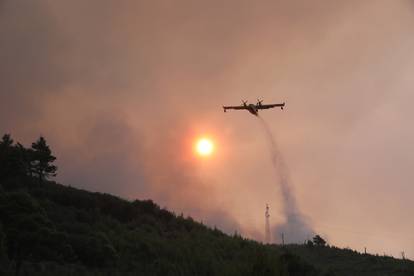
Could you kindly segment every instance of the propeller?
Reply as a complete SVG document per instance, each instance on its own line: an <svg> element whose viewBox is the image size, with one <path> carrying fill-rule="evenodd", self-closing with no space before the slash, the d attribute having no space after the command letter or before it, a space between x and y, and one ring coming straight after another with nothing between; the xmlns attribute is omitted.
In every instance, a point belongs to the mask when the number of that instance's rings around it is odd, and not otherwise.
<svg viewBox="0 0 414 276"><path fill-rule="evenodd" d="M247 105L247 101L243 100L242 101L243 105Z"/></svg>
<svg viewBox="0 0 414 276"><path fill-rule="evenodd" d="M262 105L263 100L257 99L257 105L260 105L258 106Z"/></svg>

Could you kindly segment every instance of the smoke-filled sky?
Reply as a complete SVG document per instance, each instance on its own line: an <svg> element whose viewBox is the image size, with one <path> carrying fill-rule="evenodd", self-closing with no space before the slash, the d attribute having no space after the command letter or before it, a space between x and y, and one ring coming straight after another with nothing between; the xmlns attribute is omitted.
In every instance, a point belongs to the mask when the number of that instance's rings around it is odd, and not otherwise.
<svg viewBox="0 0 414 276"><path fill-rule="evenodd" d="M255 102L258 97L268 102L286 101L286 111L268 110L261 115L270 126L284 159L298 206L314 230L336 245L374 253L399 255L403 250L409 258L414 258L414 200L414 127L412 123L414 94L414 2L410 0L365 0L333 1L329 0L223 1L186 1L88 0L54 1L0 0L0 132L10 132L14 139L28 145L40 135L44 135L58 158L59 171L58 180L64 184L96 191L112 193L127 198L149 198L177 213L184 213L229 232L237 231L251 238L263 240L265 203L270 203L272 226L283 222L283 202L270 157L268 143L258 120L246 112L222 112L222 104L239 104L242 99ZM197 158L192 151L194 140L201 135L210 135L216 143L216 153L209 158ZM278 241L280 233L274 230L273 239Z"/></svg>

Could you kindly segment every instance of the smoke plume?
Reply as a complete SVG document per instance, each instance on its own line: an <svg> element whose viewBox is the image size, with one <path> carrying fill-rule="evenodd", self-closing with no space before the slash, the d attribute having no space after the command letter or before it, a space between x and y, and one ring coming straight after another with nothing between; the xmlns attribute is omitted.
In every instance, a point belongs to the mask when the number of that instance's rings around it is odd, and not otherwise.
<svg viewBox="0 0 414 276"><path fill-rule="evenodd" d="M287 166L283 159L280 151L277 145L276 140L269 126L264 119L258 116L259 120L264 131L271 156L272 164L276 174L276 181L281 194L282 201L282 211L285 221L275 226L273 233L274 233L274 237L278 237L283 233L286 242L302 242L309 236L315 234L308 222L306 217L301 212L298 207L292 186L289 179L289 174Z"/></svg>

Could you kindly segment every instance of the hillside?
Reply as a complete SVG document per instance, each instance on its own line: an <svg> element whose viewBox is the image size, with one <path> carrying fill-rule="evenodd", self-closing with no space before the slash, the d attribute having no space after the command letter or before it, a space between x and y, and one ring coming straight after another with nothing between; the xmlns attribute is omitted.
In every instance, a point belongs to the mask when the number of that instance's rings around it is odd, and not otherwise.
<svg viewBox="0 0 414 276"><path fill-rule="evenodd" d="M46 179L45 174L53 175L58 169L51 164L55 159L44 141L39 140L30 150L3 137L0 147L0 275L169 275L276 275L280 276L347 275L414 275L414 262L359 254L353 251L324 246L292 245L283 247L275 245L264 245L237 235L229 236L216 229L212 229L187 217L173 213L160 207L150 200L139 200L129 201L107 194L95 193L61 185Z"/></svg>
<svg viewBox="0 0 414 276"><path fill-rule="evenodd" d="M0 208L3 273L13 273L18 264L22 275L99 275L103 273L110 275L175 275L322 275L319 271L292 255L275 248L265 246L238 236L229 237L216 229L211 229L184 216L177 216L166 210L161 209L151 201L135 201L129 202L107 194L93 193L49 182L40 184L35 181L26 185L9 186L17 183L3 183L0 199Z"/></svg>
<svg viewBox="0 0 414 276"><path fill-rule="evenodd" d="M19 255L22 263L20 275L101 275L105 273L109 275L185 275L414 275L414 263L391 258L359 254L349 250L326 247L310 247L303 245L290 245L283 248L276 246L265 246L238 236L229 236L216 229L211 229L188 218L176 215L166 210L161 209L151 201L127 201L107 194L93 193L49 182L40 184L35 181L25 185L3 182L0 195L1 245L2 273L14 274Z"/></svg>
<svg viewBox="0 0 414 276"><path fill-rule="evenodd" d="M414 276L414 262L410 260L404 260L398 259L388 256L382 256L367 254L362 254L350 249L343 249L332 246L319 247L300 245L288 245L286 249L289 253L299 256L316 267L324 271L334 272L334 275L343 276L353 275L358 276L365 276L408 275Z"/></svg>

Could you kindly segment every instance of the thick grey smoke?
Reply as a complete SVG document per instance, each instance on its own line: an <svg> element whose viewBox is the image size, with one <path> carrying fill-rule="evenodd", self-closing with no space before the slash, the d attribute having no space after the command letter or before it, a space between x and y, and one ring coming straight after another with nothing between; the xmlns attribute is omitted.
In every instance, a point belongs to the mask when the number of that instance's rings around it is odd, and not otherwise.
<svg viewBox="0 0 414 276"><path fill-rule="evenodd" d="M283 223L276 225L273 232L275 238L280 237L283 232L285 242L295 243L304 241L304 240L315 233L309 224L307 218L300 212L289 178L289 174L287 166L283 159L280 151L277 145L276 140L269 126L264 119L258 116L258 118L264 131L269 149L273 166L277 177L276 181L281 193L282 203L282 212L285 219Z"/></svg>
<svg viewBox="0 0 414 276"><path fill-rule="evenodd" d="M288 99L291 112L280 116L278 141L292 173L287 180L305 185L297 186L294 194L303 213L309 214L313 230L330 236L336 245L362 249L365 245L373 252L399 252L403 249L410 255L414 255L414 244L406 240L413 233L412 202L414 171L412 110L414 79L414 38L412 32L414 21L412 0L331 1L327 0L257 1L230 0L220 1L111 0L67 1L41 0L0 0L0 133L10 132L17 141L28 145L41 134L45 136L58 158L58 181L89 190L113 193L128 198L149 198L178 213L182 212L231 233L236 229L251 238L261 239L263 231L263 204L277 198L272 165L261 166L258 149L268 149L263 141L256 141L256 132L244 131L247 116L223 116L220 106L241 98L263 97L268 101ZM192 138L208 132L216 137L217 153L210 161L196 159L191 152ZM293 221L304 216L287 216L299 211L294 200L283 216L287 222L275 229L278 238L283 229L287 242L293 241L293 233L307 227L295 227L295 231L284 230L283 226L301 224ZM349 232L336 230L324 226L352 228L357 225L366 232L376 232L378 238L362 239ZM272 211L272 221L282 221L280 217ZM387 233L396 231L400 234L391 239ZM252 183L265 183L257 187L252 194Z"/></svg>

